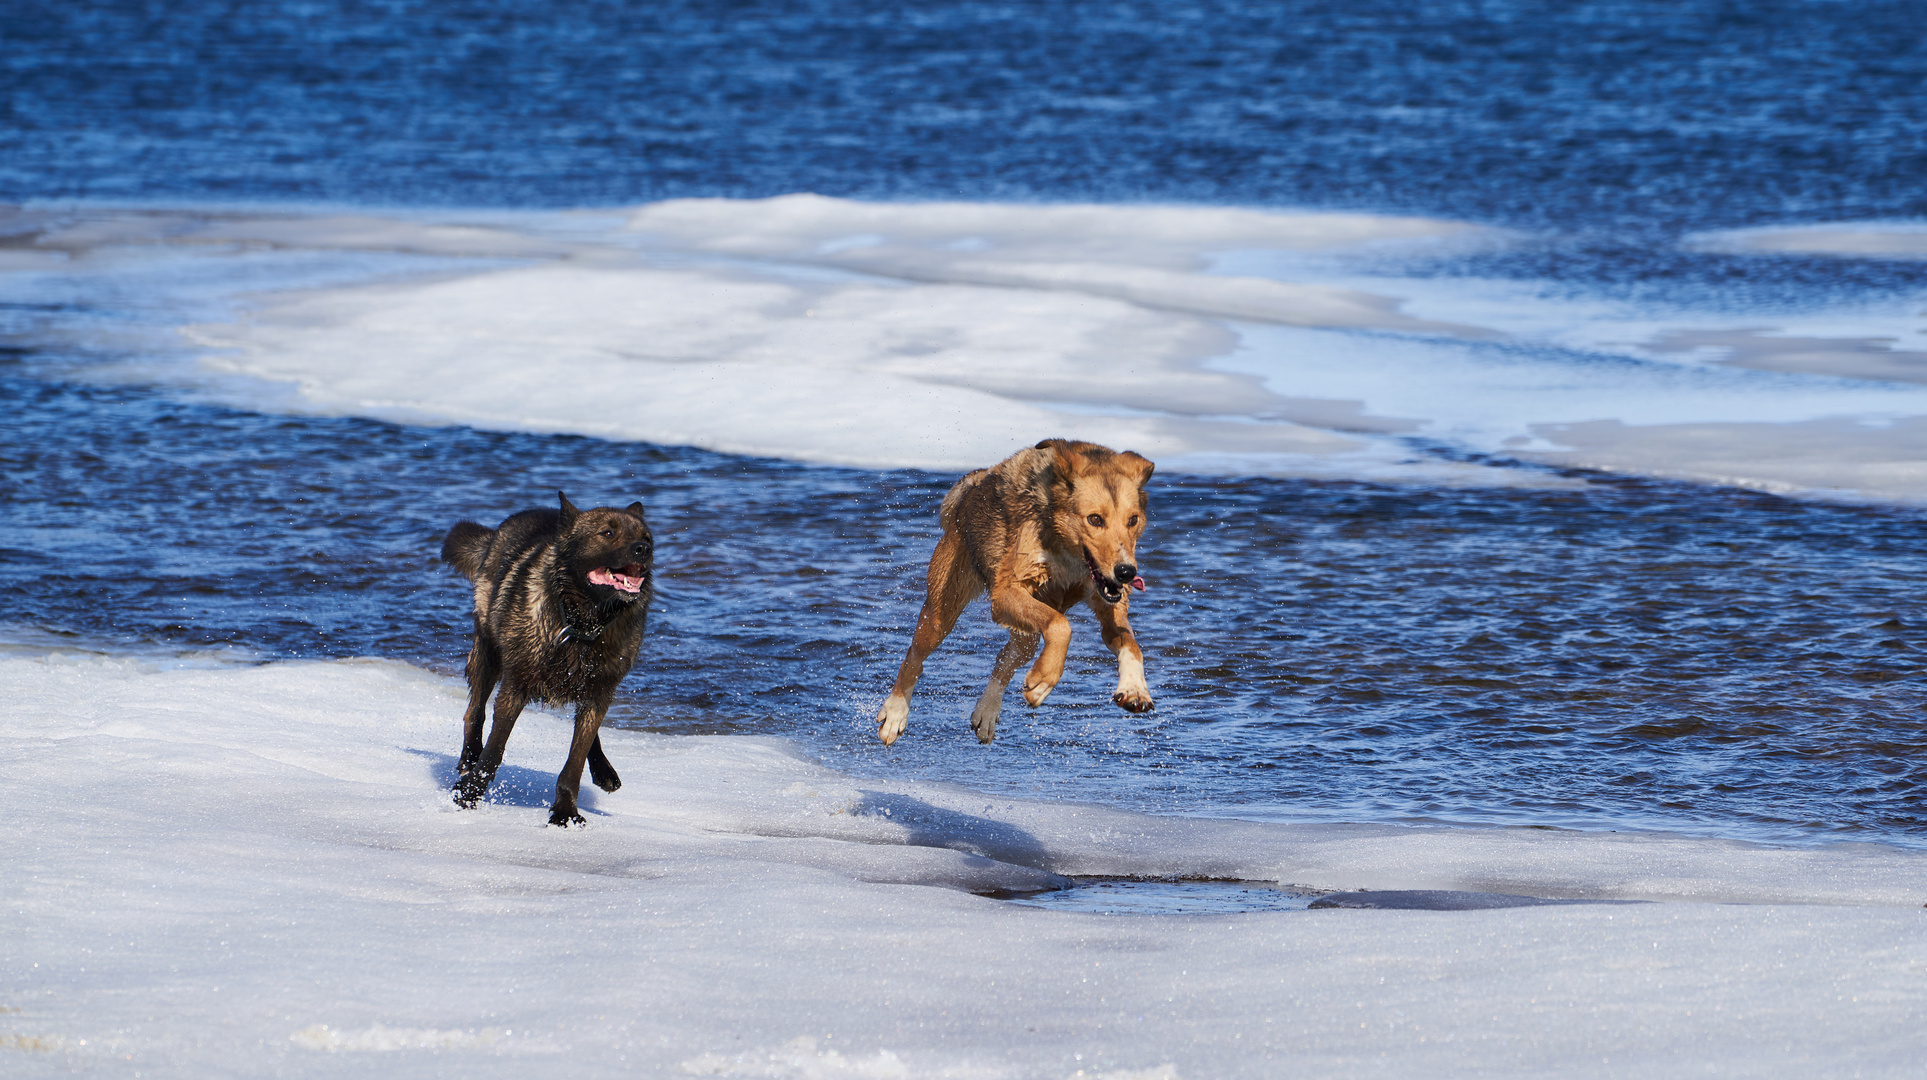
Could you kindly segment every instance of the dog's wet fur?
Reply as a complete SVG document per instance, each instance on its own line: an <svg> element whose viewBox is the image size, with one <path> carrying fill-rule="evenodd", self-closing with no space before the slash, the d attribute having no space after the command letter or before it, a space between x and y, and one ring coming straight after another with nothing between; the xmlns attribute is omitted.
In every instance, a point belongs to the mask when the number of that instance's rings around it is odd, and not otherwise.
<svg viewBox="0 0 1927 1080"><path fill-rule="evenodd" d="M1009 630L1009 640L997 656L990 681L971 714L971 726L983 744L993 741L1006 685L1015 671L1044 647L1023 683L1023 697L1031 707L1041 705L1062 677L1071 631L1065 614L1075 603L1087 603L1098 619L1105 643L1119 659L1119 680L1112 700L1127 711L1146 712L1154 706L1143 675L1142 654L1128 622L1129 591L1144 588L1134 552L1149 515L1144 486L1154 470L1153 463L1131 451L1119 453L1092 443L1049 438L997 465L965 475L946 494L939 513L942 533L930 560L926 598L894 687L877 715L878 734L888 746L906 729L910 699L926 658L944 640L965 608L979 595L989 592L992 618Z"/></svg>
<svg viewBox="0 0 1927 1080"><path fill-rule="evenodd" d="M493 530L466 520L449 529L441 555L474 584L474 636L466 667L469 692L454 801L471 809L489 789L518 716L530 701L576 704L574 734L567 760L558 774L550 825L584 824L576 802L585 761L595 785L614 792L622 782L604 754L598 732L617 687L636 662L653 593L653 539L640 501L622 509L601 507L581 512L558 492L559 508L527 510L511 516ZM493 725L485 746L481 735L487 700L498 684Z"/></svg>

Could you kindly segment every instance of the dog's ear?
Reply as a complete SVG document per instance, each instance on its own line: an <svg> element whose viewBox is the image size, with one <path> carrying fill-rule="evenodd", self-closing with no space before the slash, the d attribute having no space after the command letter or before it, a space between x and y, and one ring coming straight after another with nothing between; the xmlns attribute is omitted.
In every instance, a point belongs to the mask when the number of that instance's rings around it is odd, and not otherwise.
<svg viewBox="0 0 1927 1080"><path fill-rule="evenodd" d="M1052 451L1052 464L1056 482L1068 488L1074 486L1074 479L1085 470L1086 461L1069 439L1047 439L1037 444L1035 449Z"/></svg>
<svg viewBox="0 0 1927 1080"><path fill-rule="evenodd" d="M1147 483L1154 471L1155 467L1154 463L1132 451L1127 450L1118 455L1138 471L1136 485L1141 488Z"/></svg>
<svg viewBox="0 0 1927 1080"><path fill-rule="evenodd" d="M626 508L626 512L630 514L647 525L647 522L643 505L639 500L631 504Z"/></svg>
<svg viewBox="0 0 1927 1080"><path fill-rule="evenodd" d="M560 516L559 523L559 532L564 535L571 531L580 511L568 500L564 492L558 491Z"/></svg>

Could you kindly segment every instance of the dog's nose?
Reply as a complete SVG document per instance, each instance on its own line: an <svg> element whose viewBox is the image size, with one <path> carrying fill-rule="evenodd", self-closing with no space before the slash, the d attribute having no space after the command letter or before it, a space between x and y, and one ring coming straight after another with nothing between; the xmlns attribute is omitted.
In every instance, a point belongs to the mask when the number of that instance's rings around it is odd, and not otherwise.
<svg viewBox="0 0 1927 1080"><path fill-rule="evenodd" d="M646 543L638 543L633 546L632 550L634 554L645 559L649 554L650 546Z"/></svg>
<svg viewBox="0 0 1927 1080"><path fill-rule="evenodd" d="M1137 575L1137 567L1129 563L1119 563L1114 568L1114 580L1128 585Z"/></svg>

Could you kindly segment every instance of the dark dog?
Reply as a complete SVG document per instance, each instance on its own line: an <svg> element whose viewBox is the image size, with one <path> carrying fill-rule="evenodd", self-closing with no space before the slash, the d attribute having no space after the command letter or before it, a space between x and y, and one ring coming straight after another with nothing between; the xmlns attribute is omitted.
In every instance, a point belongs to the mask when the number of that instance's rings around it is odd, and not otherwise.
<svg viewBox="0 0 1927 1080"><path fill-rule="evenodd" d="M1112 699L1119 707L1138 714L1154 707L1143 673L1142 654L1128 621L1129 592L1143 587L1134 550L1150 514L1144 487L1155 469L1153 463L1130 451L1119 453L1089 442L1051 439L960 479L945 496L940 509L941 535L929 563L926 598L894 686L876 717L883 743L892 744L906 729L910 699L927 657L944 640L965 608L978 596L989 592L992 619L1009 630L1009 640L996 658L991 679L972 712L971 725L982 743L993 741L1005 689L1014 672L1044 647L1023 685L1024 700L1033 707L1043 704L1063 674L1071 630L1065 614L1074 604L1085 603L1097 617L1105 643L1118 658L1119 679Z"/></svg>
<svg viewBox="0 0 1927 1080"><path fill-rule="evenodd" d="M474 639L465 668L470 692L454 801L469 809L485 794L502 760L505 746L522 708L534 700L577 705L570 754L558 775L550 825L584 824L576 803L585 759L595 785L613 793L621 781L601 749L598 730L618 685L636 662L652 597L653 540L641 505L580 511L559 492L559 510L527 510L511 516L494 530L466 520L451 528L440 553L474 583ZM485 706L499 678L494 723L485 748L482 739Z"/></svg>

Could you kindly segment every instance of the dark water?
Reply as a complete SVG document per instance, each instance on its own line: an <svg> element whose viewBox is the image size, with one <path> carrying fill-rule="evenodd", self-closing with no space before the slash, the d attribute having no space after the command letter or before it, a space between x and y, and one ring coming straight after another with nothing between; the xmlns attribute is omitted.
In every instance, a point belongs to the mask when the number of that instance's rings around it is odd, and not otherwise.
<svg viewBox="0 0 1927 1080"><path fill-rule="evenodd" d="M1168 914L1229 914L1256 911L1305 911L1317 895L1255 882L1083 878L1062 889L1006 897L1013 903L1055 910L1113 915Z"/></svg>
<svg viewBox="0 0 1927 1080"><path fill-rule="evenodd" d="M1496 0L1150 0L896 3L873 0L434 0L10 0L0 7L0 201L47 197L317 200L357 204L551 206L630 203L683 195L768 195L797 191L872 198L1164 200L1403 210L1568 232L1653 234L1781 221L1927 215L1927 146L1919 126L1927 74L1927 7L1911 0L1500 2Z"/></svg>
<svg viewBox="0 0 1927 1080"><path fill-rule="evenodd" d="M1158 710L1135 718L1108 704L1115 671L1089 619L1079 620L1068 677L1044 709L1028 711L1013 694L995 747L978 748L966 717L1001 636L979 606L931 663L903 742L886 752L870 725L908 636L946 475L828 469L599 440L268 415L183 402L154 389L80 384L16 360L0 387L11 413L0 459L0 593L12 627L132 645L228 647L265 658L385 655L455 674L464 651L466 586L434 557L446 526L465 516L492 522L565 489L582 503L645 500L655 518L664 592L644 662L626 685L617 723L670 732L792 735L839 767L955 779L986 790L1092 799L1155 810L1266 817L1676 829L1764 839L1860 839L1927 844L1927 628L1924 511L1802 503L1756 493L1596 477L1572 491L1431 490L1305 481L1158 477L1143 563L1152 589L1133 601Z"/></svg>

